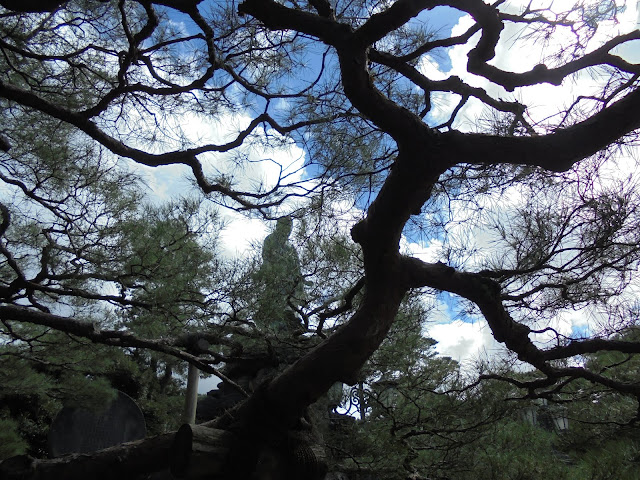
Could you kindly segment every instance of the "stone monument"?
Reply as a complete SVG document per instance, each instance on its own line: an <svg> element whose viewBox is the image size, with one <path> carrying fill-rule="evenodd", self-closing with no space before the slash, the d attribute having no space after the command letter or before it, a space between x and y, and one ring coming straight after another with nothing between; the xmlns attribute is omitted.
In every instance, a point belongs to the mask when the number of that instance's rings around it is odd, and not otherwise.
<svg viewBox="0 0 640 480"><path fill-rule="evenodd" d="M142 439L146 437L146 426L143 414L133 399L119 390L116 398L106 407L100 411L95 411L83 408L64 407L55 418L51 426L48 437L49 452L52 457L56 457L71 453L88 453L131 441Z"/></svg>

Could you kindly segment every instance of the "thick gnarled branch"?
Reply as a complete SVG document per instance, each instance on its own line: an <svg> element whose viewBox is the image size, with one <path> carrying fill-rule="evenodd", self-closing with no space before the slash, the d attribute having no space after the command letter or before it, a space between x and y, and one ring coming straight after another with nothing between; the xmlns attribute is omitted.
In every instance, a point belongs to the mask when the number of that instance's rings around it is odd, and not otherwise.
<svg viewBox="0 0 640 480"><path fill-rule="evenodd" d="M55 480L63 478L69 480L85 480L89 477L98 480L114 480L126 478L134 478L154 472L168 469L170 465L170 449L175 437L174 432L120 445L89 454L72 454L53 459L34 459L25 455L11 458L0 463L0 478L8 480Z"/></svg>
<svg viewBox="0 0 640 480"><path fill-rule="evenodd" d="M624 97L586 120L550 134L533 137L503 137L491 135L451 132L443 133L440 138L443 146L455 159L455 163L486 164L508 164L537 166L550 171L559 172L567 171L576 163L604 149L624 136L640 128L640 117L637 113L640 109L640 88L630 92Z"/></svg>
<svg viewBox="0 0 640 480"><path fill-rule="evenodd" d="M407 273L408 281L414 287L428 287L457 294L476 304L486 320L496 341L504 343L507 348L518 355L519 359L534 366L546 376L548 380L529 384L522 383L521 387L536 388L553 384L561 378L582 378L631 395L640 396L640 386L620 381L595 373L583 367L557 368L551 361L601 351L618 351L626 353L640 353L640 343L608 339L571 340L568 344L545 350L536 346L529 336L532 332L530 328L514 320L504 307L500 298L500 288L498 283L476 273L459 272L442 263L429 264L414 258L404 257L403 263Z"/></svg>

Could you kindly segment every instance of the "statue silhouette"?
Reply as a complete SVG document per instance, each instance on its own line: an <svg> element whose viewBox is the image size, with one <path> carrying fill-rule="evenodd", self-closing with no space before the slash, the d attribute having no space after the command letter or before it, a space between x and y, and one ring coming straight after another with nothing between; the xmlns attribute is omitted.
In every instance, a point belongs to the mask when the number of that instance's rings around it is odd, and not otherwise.
<svg viewBox="0 0 640 480"><path fill-rule="evenodd" d="M300 321L292 308L298 307L302 303L304 292L299 258L295 248L288 242L292 230L293 222L290 217L283 217L278 220L274 231L265 238L262 251L262 265L256 276L260 289L258 301L258 308L255 320L257 325L262 328L267 328L278 331L287 331L292 332L301 328Z"/></svg>

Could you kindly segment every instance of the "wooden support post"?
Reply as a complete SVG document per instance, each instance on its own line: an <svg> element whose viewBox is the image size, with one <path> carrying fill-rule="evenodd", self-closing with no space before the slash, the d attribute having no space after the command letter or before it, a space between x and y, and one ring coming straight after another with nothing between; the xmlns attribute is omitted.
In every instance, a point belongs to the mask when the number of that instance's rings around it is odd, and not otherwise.
<svg viewBox="0 0 640 480"><path fill-rule="evenodd" d="M199 369L193 365L189 364L186 395L183 417L183 423L190 424L195 424L197 402L199 375Z"/></svg>

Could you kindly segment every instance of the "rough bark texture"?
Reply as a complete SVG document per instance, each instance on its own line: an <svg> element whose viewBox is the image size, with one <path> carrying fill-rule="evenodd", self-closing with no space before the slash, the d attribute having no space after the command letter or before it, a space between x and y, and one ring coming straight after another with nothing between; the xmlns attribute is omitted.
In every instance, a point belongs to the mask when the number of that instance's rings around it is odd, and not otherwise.
<svg viewBox="0 0 640 480"><path fill-rule="evenodd" d="M97 452L88 454L72 454L49 460L34 459L27 456L14 457L0 463L0 480L53 480L57 479L80 480L86 480L90 478L98 480L134 478L169 468L169 453L175 434L169 433L159 436L134 442L127 443Z"/></svg>
<svg viewBox="0 0 640 480"><path fill-rule="evenodd" d="M226 462L227 456L233 442L232 436L227 432L198 425L185 424L176 433L171 450L171 472L178 478L200 479L211 478L221 471Z"/></svg>
<svg viewBox="0 0 640 480"><path fill-rule="evenodd" d="M411 215L417 213L430 196L439 177L455 164L491 165L513 164L534 166L560 173L640 127L640 90L631 89L617 101L608 104L588 119L546 135L518 137L434 131L417 115L395 103L376 88L367 66L373 58L431 87L410 64L411 56L397 57L374 52L374 43L424 10L447 4L473 15L481 32L480 42L469 53L468 69L512 90L517 86L546 82L558 84L573 72L594 64L612 65L630 73L639 73L639 66L626 64L609 53L615 42L553 70L540 65L528 72L513 74L489 65L505 22L497 7L475 0L454 1L398 0L356 29L336 20L329 1L315 0L311 3L319 14L286 6L273 0L246 0L238 6L240 12L258 20L269 29L298 31L334 48L338 58L343 91L353 107L396 142L398 154L392 169L361 222L352 228L352 239L363 248L365 296L350 320L335 333L225 415L201 427L184 428L178 434L175 445L177 470L194 472L192 478L214 472L223 453L218 442L226 443L226 434L210 435L220 430L232 432L236 441L230 449L230 461L238 463L234 478L267 478L275 472L292 479L300 473L284 472L283 448L306 409L338 381L353 384L361 367L387 336L404 295L412 288L427 287L454 293L475 303L488 322L495 338L550 378L565 376L581 377L640 396L640 386L624 385L580 369L560 369L551 365L553 359L611 348L627 352L640 352L640 344L582 340L544 352L529 339L530 329L514 320L503 305L499 283L481 273L461 272L441 263L431 264L400 255L399 248L402 232ZM256 126L266 123L282 133L288 131L263 113L234 142L221 146L153 154L129 146L100 129L89 113L69 111L17 86L0 84L0 98L51 116L72 125L114 153L145 165L185 164L191 168L200 187L207 193L217 192L237 202L241 208L252 208L261 196L249 196L206 181L197 155L207 151L227 152L249 135ZM65 457L61 459L20 463L19 459L2 463L3 478L123 478L123 472L142 473L149 465L160 467L168 464L169 435L92 455ZM56 328L106 344L150 348L182 358L204 370L210 368L195 357L160 343L129 338L119 332L103 332L48 314L24 310L17 306L2 306L0 312L7 320L22 320ZM290 452L291 456L309 459L322 456L300 440ZM194 2L158 2L192 14L198 24ZM446 86L465 95L487 96L450 79ZM521 106L495 102L499 106L521 114ZM313 461L306 461L310 471L317 471ZM18 8L14 2L5 1L7 8ZM637 33L625 37L626 41L640 37ZM434 42L423 49L447 44Z"/></svg>

